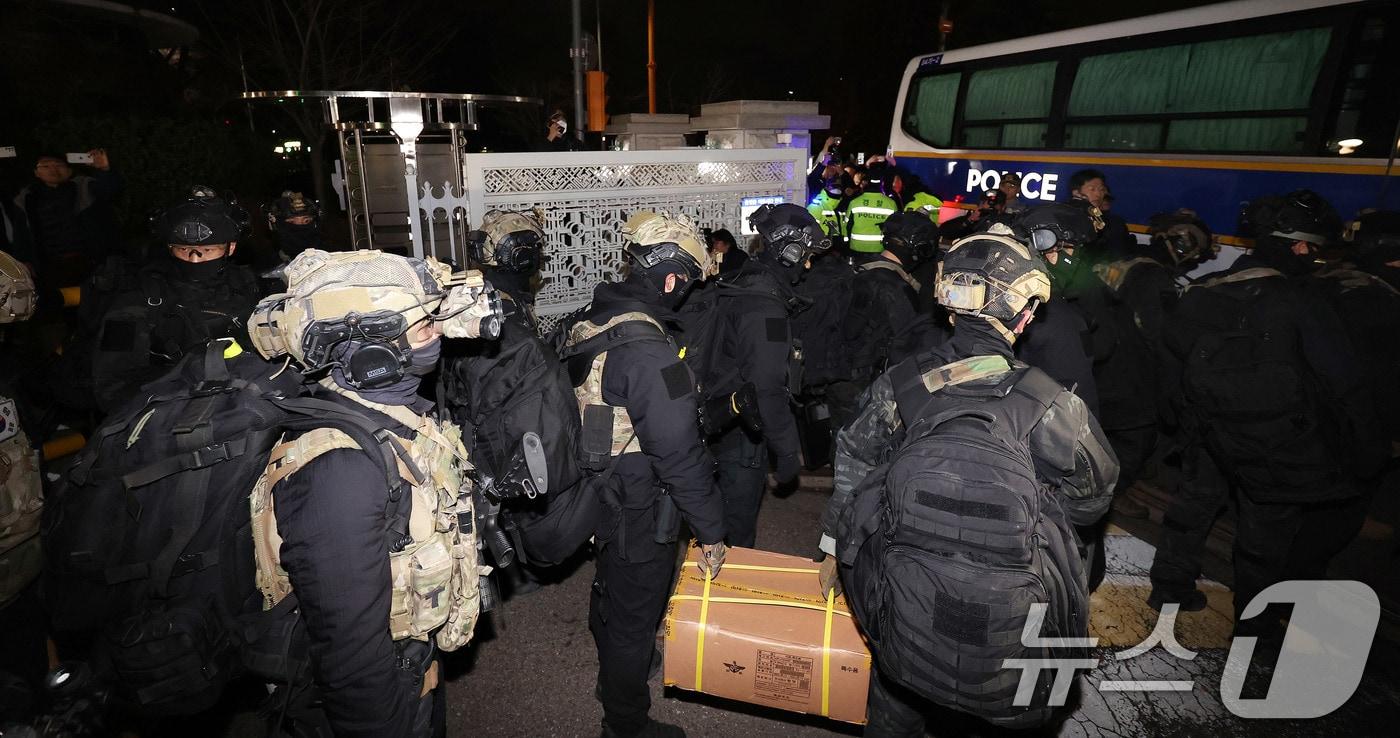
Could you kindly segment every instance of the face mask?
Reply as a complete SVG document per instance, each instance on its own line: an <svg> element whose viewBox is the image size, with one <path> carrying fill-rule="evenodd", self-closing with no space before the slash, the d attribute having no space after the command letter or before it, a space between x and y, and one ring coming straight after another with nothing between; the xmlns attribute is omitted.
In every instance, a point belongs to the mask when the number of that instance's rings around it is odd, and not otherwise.
<svg viewBox="0 0 1400 738"><path fill-rule="evenodd" d="M280 248L289 257L294 257L309 248L319 248L321 241L319 227L316 223L302 224L280 223L277 230L277 235Z"/></svg>
<svg viewBox="0 0 1400 738"><path fill-rule="evenodd" d="M427 345L412 349L409 354L410 366L406 369L407 374L419 377L426 376L436 369L441 353L442 341L438 339Z"/></svg>
<svg viewBox="0 0 1400 738"><path fill-rule="evenodd" d="M172 257L177 273L181 278L192 281L205 281L216 278L222 271L224 266L224 258L197 262L189 262Z"/></svg>

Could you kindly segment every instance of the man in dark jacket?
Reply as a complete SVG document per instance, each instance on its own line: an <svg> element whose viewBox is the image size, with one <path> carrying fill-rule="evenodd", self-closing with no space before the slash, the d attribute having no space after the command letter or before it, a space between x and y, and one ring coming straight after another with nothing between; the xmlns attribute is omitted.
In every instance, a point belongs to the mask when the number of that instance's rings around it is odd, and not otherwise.
<svg viewBox="0 0 1400 738"><path fill-rule="evenodd" d="M689 220L645 211L634 214L622 230L631 269L625 281L598 285L590 305L570 330L565 352L584 351L588 340L628 326L644 331L649 336L597 353L573 353L585 375L575 387L583 413L585 438L592 437L597 419L605 419L602 436L611 440L606 463L614 471L608 482L616 494L620 508L607 514L597 533L597 569L591 595L590 624L599 656L598 692L604 711L602 736L682 737L683 729L651 719L648 681L656 634L676 567L674 542L675 530L658 530L658 510L674 502L700 545L709 576L716 574L725 556L724 510L714 483L714 464L699 435L695 380L664 327L692 287L702 280L711 264L700 234Z"/></svg>
<svg viewBox="0 0 1400 738"><path fill-rule="evenodd" d="M167 246L165 255L131 273L114 267L115 273L95 276L85 291L83 308L92 336L92 383L98 406L109 411L130 398L143 385L165 373L187 353L216 338L232 337L246 344L246 319L260 296L255 274L231 259L248 224L248 215L238 204L206 187L194 187L187 199L166 209L153 223L156 238Z"/></svg>
<svg viewBox="0 0 1400 738"><path fill-rule="evenodd" d="M1152 564L1150 606L1177 603L1185 610L1204 608L1205 598L1195 587L1205 540L1231 489L1236 490L1235 583L1236 634L1279 636L1279 620L1270 613L1242 621L1239 616L1259 592L1282 579L1323 574L1329 557L1346 542L1299 534L1306 521L1337 506L1350 504L1359 493L1358 479L1378 473L1389 452L1360 361L1339 318L1326 302L1308 293L1300 279L1315 270L1316 254L1341 228L1330 206L1313 192L1301 191L1282 197L1259 198L1246 208L1242 225L1255 236L1255 248L1224 273L1186 290L1167 324L1166 343L1184 368L1180 376L1183 437L1183 478L1165 518L1166 536Z"/></svg>
<svg viewBox="0 0 1400 738"><path fill-rule="evenodd" d="M56 154L41 154L35 162L35 182L23 188L15 198L15 203L23 213L37 253L38 277L42 289L54 289L82 284L96 264L120 249L120 234L112 203L122 190L124 181L111 167L109 156L103 148L90 151L92 175L75 175L65 156Z"/></svg>
<svg viewBox="0 0 1400 738"><path fill-rule="evenodd" d="M974 357L1002 367L999 377L1011 370L1012 346L1034 317L1036 305L1050 294L1050 283L1042 261L1026 246L1006 236L990 235L961 240L946 256L939 287L940 302L956 315L952 336L946 343L910 359L924 376L938 378L940 369ZM1077 396L1063 390L1033 429L1028 440L1038 477L1061 493L1058 497L1071 523L1090 526L1107 511L1117 473L1117 463L1094 418ZM863 480L885 460L892 440L903 437L904 431L891 375L889 371L877 379L864 396L859 416L839 434L833 496L822 519L820 549L827 555L820 569L823 589L837 587L836 545L845 535L841 524L846 508L854 504ZM917 698L879 676L872 674L866 735L883 738L923 736L925 718ZM943 375L949 385L965 379L956 372Z"/></svg>
<svg viewBox="0 0 1400 738"><path fill-rule="evenodd" d="M793 344L790 320L797 302L794 286L800 282L812 256L830 249L830 241L810 213L799 205L764 205L751 216L751 223L763 240L763 248L738 271L705 289L713 308L721 311L717 346L703 347L694 362L708 398L726 398L747 385L753 386L760 423L737 423L709 439L718 464L718 480L724 499L727 542L733 546L754 547L757 519L765 488L770 455L779 485L795 484L799 471L799 438L794 415L790 410Z"/></svg>

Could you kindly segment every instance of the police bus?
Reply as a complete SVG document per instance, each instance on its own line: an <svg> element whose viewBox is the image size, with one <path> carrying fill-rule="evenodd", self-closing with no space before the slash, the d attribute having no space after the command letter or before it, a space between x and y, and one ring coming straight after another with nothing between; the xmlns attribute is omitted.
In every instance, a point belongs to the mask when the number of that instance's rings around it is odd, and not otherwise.
<svg viewBox="0 0 1400 738"><path fill-rule="evenodd" d="M1114 198L1113 209L1139 234L1152 213L1188 206L1199 213L1225 245L1248 245L1236 236L1241 203L1261 195L1309 187L1329 199L1344 219L1364 208L1400 208L1400 182L1391 182L1400 131L1400 4L1392 1L1302 0L1241 0L917 57L906 67L892 125L890 152L901 167L916 173L936 196L977 202L977 193L997 186L1003 173L1018 172L1027 204L1069 199L1069 175L1085 167L1104 171Z"/></svg>

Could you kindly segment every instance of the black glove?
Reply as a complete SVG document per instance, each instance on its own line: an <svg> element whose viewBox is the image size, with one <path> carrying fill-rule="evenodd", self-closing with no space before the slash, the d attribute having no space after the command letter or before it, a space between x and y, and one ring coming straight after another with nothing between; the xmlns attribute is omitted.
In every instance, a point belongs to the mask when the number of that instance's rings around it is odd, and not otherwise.
<svg viewBox="0 0 1400 738"><path fill-rule="evenodd" d="M762 433L764 426L759 406L756 387L750 382L743 385L731 395L731 405L746 428L756 434Z"/></svg>
<svg viewBox="0 0 1400 738"><path fill-rule="evenodd" d="M800 472L800 464L798 455L794 453L775 457L775 477L778 484L782 486L792 485L797 482Z"/></svg>

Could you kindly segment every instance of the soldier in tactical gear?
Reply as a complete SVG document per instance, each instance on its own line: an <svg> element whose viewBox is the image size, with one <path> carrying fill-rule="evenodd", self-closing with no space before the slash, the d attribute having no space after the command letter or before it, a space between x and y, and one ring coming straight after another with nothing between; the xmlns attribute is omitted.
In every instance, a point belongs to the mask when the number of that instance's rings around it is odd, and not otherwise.
<svg viewBox="0 0 1400 738"><path fill-rule="evenodd" d="M534 282L545 261L544 248L543 212L537 209L530 211L511 211L491 210L483 217L481 228L468 234L467 240L470 260L480 269L504 302L503 307L508 317L513 317L519 324L532 330L537 328L534 311L535 295Z"/></svg>
<svg viewBox="0 0 1400 738"><path fill-rule="evenodd" d="M1279 636L1278 613L1269 612L1246 621L1237 617L1259 592L1280 580L1323 575L1328 558L1347 541L1337 540L1340 527L1324 535L1304 531L1306 522L1352 504L1360 492L1357 480L1376 473L1389 455L1362 364L1334 310L1296 278L1312 270L1315 252L1338 235L1339 222L1328 204L1313 192L1301 191L1282 197L1260 198L1246 208L1241 229L1255 236L1255 248L1224 272L1186 289L1167 323L1164 342L1182 366L1178 391L1183 441L1182 480L1165 518L1166 536L1152 564L1150 606L1177 603L1186 611L1205 607L1205 597L1195 588L1205 539L1230 491L1236 492L1235 583L1236 634Z"/></svg>
<svg viewBox="0 0 1400 738"><path fill-rule="evenodd" d="M694 354L687 338L687 358L696 369L707 397L725 399L751 385L760 422L734 425L709 441L717 462L719 485L724 499L727 542L733 546L754 547L757 518L766 485L768 459L771 455L779 485L795 484L800 470L798 432L790 404L795 368L791 367L794 347L790 322L797 300L794 288L802 279L813 256L829 250L831 242L814 219L802 206L786 204L761 206L749 219L764 245L739 271L706 288L705 296L717 301L697 303L700 310L718 310L721 327L710 335L721 337L714 346L698 347Z"/></svg>
<svg viewBox="0 0 1400 738"><path fill-rule="evenodd" d="M267 209L266 214L269 228L276 236L281 260L285 263L309 248L321 249L322 245L320 225L321 209L316 201L306 197L300 192L288 190L281 193L278 199Z"/></svg>
<svg viewBox="0 0 1400 738"><path fill-rule="evenodd" d="M48 662L43 625L45 621L35 581L43 564L38 533L43 500L38 452L24 428L34 419L18 394L22 355L10 335L13 324L29 320L35 313L37 297L33 276L24 265L6 253L0 251L0 677L7 674L22 680L36 695L41 688ZM6 705L13 711L19 705Z"/></svg>
<svg viewBox="0 0 1400 738"><path fill-rule="evenodd" d="M681 728L649 719L650 696L647 684L656 635L675 569L675 529L659 530L658 513L673 500L701 547L711 577L718 572L725 554L724 506L714 482L714 465L697 428L696 382L665 327L686 295L712 268L701 234L688 219L643 211L634 214L622 230L630 269L623 282L599 284L590 305L569 329L564 352L573 379L583 421L582 451L602 480L610 506L596 532L597 568L590 603L590 624L599 656L598 695L604 709L602 736L684 736Z"/></svg>
<svg viewBox="0 0 1400 738"><path fill-rule="evenodd" d="M955 243L945 256L938 278L939 302L953 314L953 336L945 343L905 361L915 363L926 387L962 384L1004 380L1008 372L1025 370L1025 366L1014 361L1013 346L1035 316L1037 306L1051 295L1051 283L1043 261L1031 249L1006 235L982 234ZM1117 474L1117 463L1094 418L1077 396L1061 390L1028 436L1037 476L1061 493L1057 496L1070 521L1078 525L1091 525L1106 512ZM822 586L827 590L840 586L836 567L837 542L846 538L847 509L856 503L857 489L884 460L889 447L905 435L891 370L877 379L864 396L859 416L839 433L833 495L822 520L821 550L828 555L821 567ZM872 676L866 736L923 736L925 717L918 699L878 675Z"/></svg>
<svg viewBox="0 0 1400 738"><path fill-rule="evenodd" d="M871 381L889 366L942 341L941 326L935 324L931 311L921 316L918 305L921 284L910 273L934 257L937 250L938 230L928 218L918 213L901 211L893 214L881 224L883 250L858 266L852 286L851 302L841 328L842 351L849 356L851 371L850 380L834 383L827 390L833 427L839 428L854 417L858 397Z"/></svg>
<svg viewBox="0 0 1400 738"><path fill-rule="evenodd" d="M1027 334L1015 347L1017 358L1044 371L1084 400L1091 412L1097 413L1099 401L1097 385L1093 371L1092 338L1089 324L1083 313L1057 292L1050 297L1038 312L1036 330ZM1055 203L1033 208L1020 216L1009 231L1014 231L1017 239L1033 247L1046 260L1052 280L1074 275L1078 270L1077 251L1096 237L1096 225L1086 212L1070 205Z"/></svg>
<svg viewBox="0 0 1400 738"><path fill-rule="evenodd" d="M83 297L92 340L92 382L97 405L107 411L130 398L143 385L167 372L182 356L216 338L231 337L246 343L245 320L260 296L255 274L230 259L248 228L248 213L236 202L204 186L191 187L187 198L151 218L154 236L167 247L164 253L132 274L113 273L94 277Z"/></svg>
<svg viewBox="0 0 1400 738"><path fill-rule="evenodd" d="M458 337L492 336L499 327L499 309L478 276L463 283L443 264L374 251L329 253L312 248L287 265L288 291L262 300L250 320L252 343L267 360L287 356L319 380L312 393L329 408L366 416L401 448L399 472L404 481L397 489L386 489L384 473L345 434L326 428L290 434L276 448L251 497L258 584L267 605L277 612L294 601L296 651L309 651L317 696L334 736L428 736L433 728L433 690L438 683L437 650L456 650L470 640L480 607L476 532L471 524L473 509L466 454L457 425L432 417L433 404L418 395L420 380L436 368L443 334Z"/></svg>

